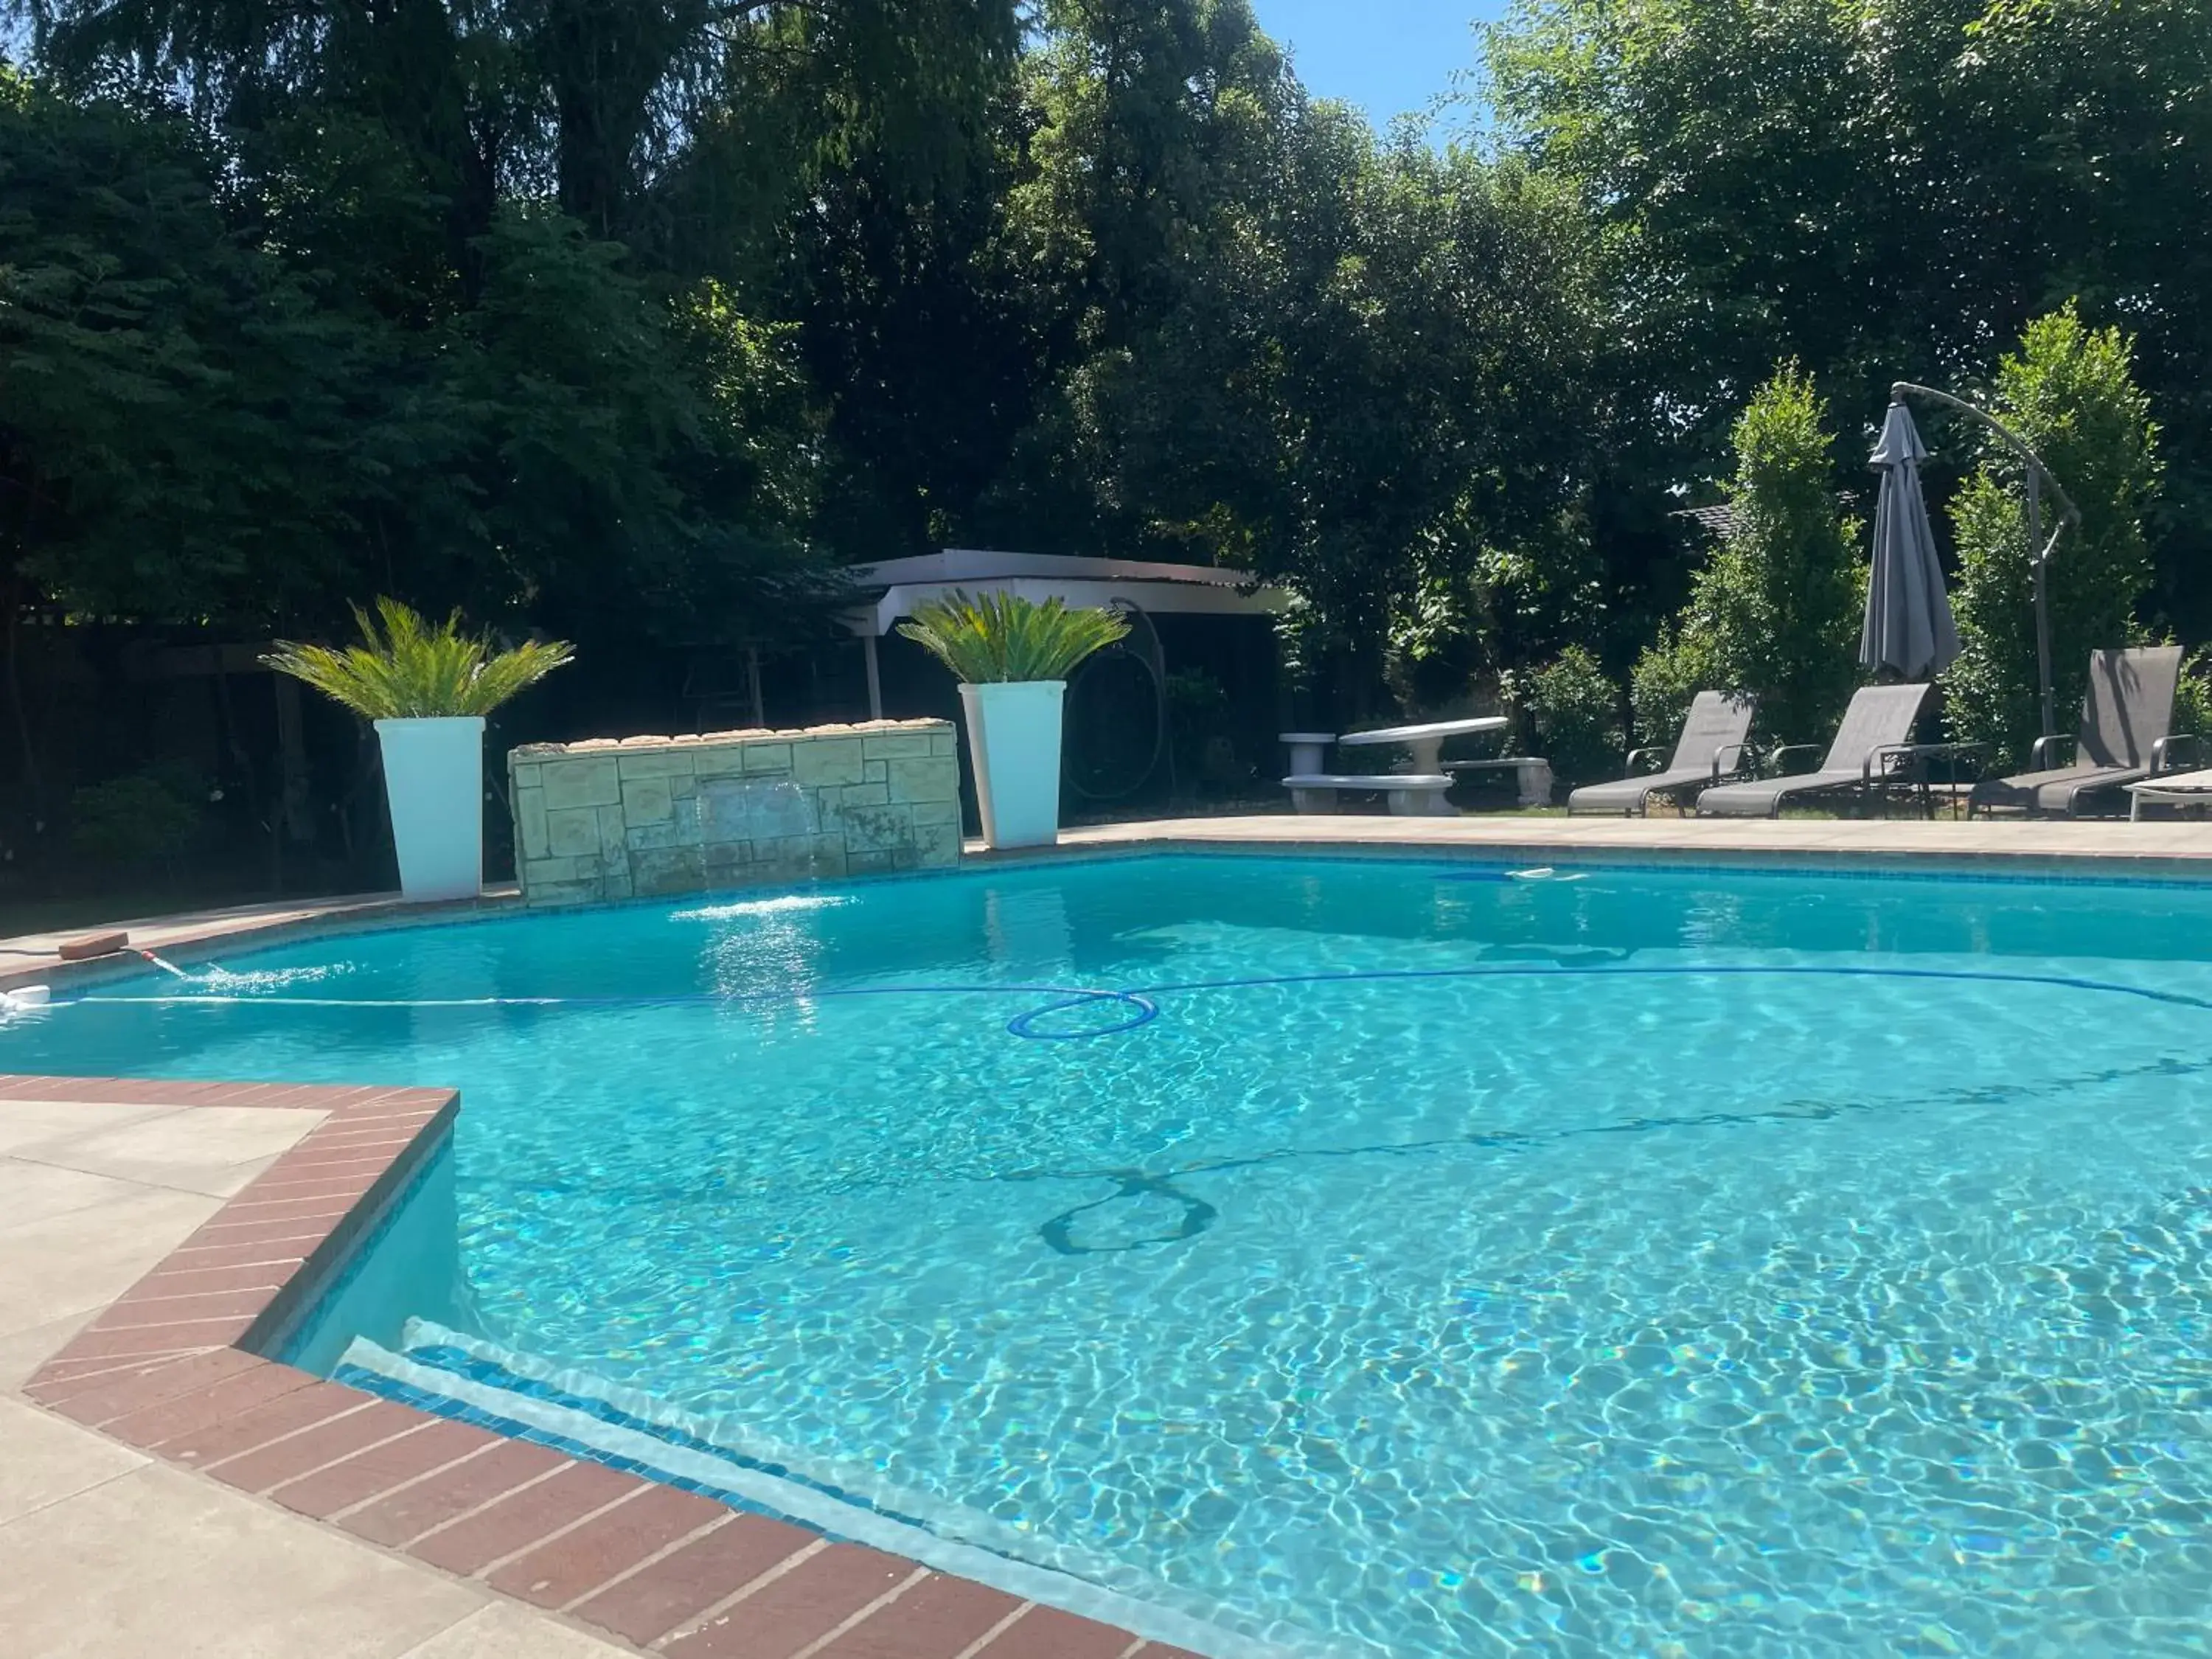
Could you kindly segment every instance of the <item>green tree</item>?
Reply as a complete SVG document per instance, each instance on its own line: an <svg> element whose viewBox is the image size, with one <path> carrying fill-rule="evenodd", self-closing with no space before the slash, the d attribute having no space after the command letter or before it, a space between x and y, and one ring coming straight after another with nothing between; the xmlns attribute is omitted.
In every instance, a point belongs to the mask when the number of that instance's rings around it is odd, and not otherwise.
<svg viewBox="0 0 2212 1659"><path fill-rule="evenodd" d="M904 155L917 175L958 166L977 110L1014 50L1018 27L1012 0L500 0L396 5L345 0L303 8L287 0L11 0L7 9L33 22L44 63L76 88L133 83L181 93L201 123L247 145L256 168L278 168L334 118L373 131L410 170L414 185L442 210L454 270L465 276L468 245L489 229L495 207L517 191L543 198L594 235L715 252L732 232L757 238L766 227L732 218L769 203L795 207L818 166L867 146Z"/></svg>
<svg viewBox="0 0 2212 1659"><path fill-rule="evenodd" d="M2115 328L2088 328L2071 306L2032 322L2017 351L2001 359L1994 386L1993 411L2039 453L2081 513L2080 529L2060 538L2047 573L2054 706L2061 731L2068 731L2081 698L2089 652L2128 643L2153 574L2142 524L2156 501L2160 481L2159 432L2132 373L2133 342ZM1960 736L1992 743L2008 763L2021 762L2040 728L2033 589L2022 464L2010 449L1986 437L1982 461L1950 508L1960 569L1954 600L1962 653L1945 678L1951 722ZM2057 502L2045 501L2045 538L2058 521Z"/></svg>
<svg viewBox="0 0 2212 1659"><path fill-rule="evenodd" d="M18 578L82 610L151 618L209 618L252 629L325 625L360 592L397 585L421 601L502 617L526 606L544 623L584 635L691 633L698 611L762 605L799 559L795 532L811 506L805 410L787 342L704 289L668 296L626 268L623 252L552 210L502 209L476 244L475 303L385 313L268 249L228 211L220 158L173 114L98 100L73 104L16 76L0 85L0 555Z"/></svg>
<svg viewBox="0 0 2212 1659"><path fill-rule="evenodd" d="M1491 88L1505 139L1547 173L1579 185L1602 231L1614 318L1604 374L1620 392L1617 447L1644 501L1714 463L1729 417L1771 362L1794 357L1816 374L1844 412L1875 414L1893 379L1957 385L1984 370L1990 343L2016 338L2030 319L2078 295L2085 319L2121 322L2136 336L2140 380L2171 441L2168 505L2147 525L2167 616L2203 628L2212 608L2212 33L2199 0L1528 0L1491 38ZM1674 579L1663 565L1651 578L1657 595Z"/></svg>
<svg viewBox="0 0 2212 1659"><path fill-rule="evenodd" d="M1308 99L1240 0L1090 0L1049 10L1058 27L1031 71L1038 125L1011 202L1009 241L1059 295L1069 355L1000 483L978 502L979 539L1040 535L1047 546L1204 559L1255 570L1294 592L1291 660L1340 689L1352 714L1381 688L1385 665L1419 664L1400 684L1423 698L1463 696L1469 677L1559 649L1540 624L1504 651L1505 627L1557 589L1562 525L1578 502L1583 378L1597 313L1592 251L1573 191L1462 149L1442 154L1412 132L1378 138L1346 106Z"/></svg>
<svg viewBox="0 0 2212 1659"><path fill-rule="evenodd" d="M793 343L821 395L827 434L817 535L852 559L927 550L968 532L975 502L1000 479L1018 436L1036 420L1046 394L1074 356L1063 283L1025 259L1009 231L1011 193L1026 168L1023 150L1031 114L1011 65L969 164L958 176L921 186L906 179L907 159L869 149L820 176L804 243L794 247L775 280L777 313L793 319ZM1035 532L1024 525L1012 538L1031 545Z"/></svg>
<svg viewBox="0 0 2212 1659"><path fill-rule="evenodd" d="M447 579L415 590L489 616L526 602L539 624L579 640L614 633L672 642L726 639L749 627L769 633L787 578L807 568L797 538L811 504L810 421L787 331L746 317L711 283L670 295L633 271L620 246L589 235L573 218L547 208L503 208L482 245L483 277L478 301L419 343L433 359L428 390L454 412L469 515L449 542L418 542L415 563L427 574L442 547L467 558Z"/></svg>
<svg viewBox="0 0 2212 1659"><path fill-rule="evenodd" d="M2212 626L2212 217L2203 208L2212 198L2212 29L2200 0L1999 0L1968 28L1955 76L1989 162L1974 183L1984 197L1975 231L2006 264L1996 271L2021 297L2022 315L1984 337L2011 338L2030 316L2075 300L2087 319L2116 322L2128 331L2131 373L2162 433L2162 485L2144 507L2143 529L2154 566L2155 602L2170 619L2185 618L2199 631Z"/></svg>
<svg viewBox="0 0 2212 1659"><path fill-rule="evenodd" d="M929 231L982 181L981 222L992 223L991 167L1017 40L1012 0L768 0L731 7L713 0L295 7L272 0L150 0L141 5L0 0L0 15L30 18L61 105L88 112L120 88L116 118L191 136L200 152L195 211L227 257L276 286L324 349L320 383L276 357L258 335L222 368L241 388L262 368L311 416L318 384L330 387L332 465L310 471L295 517L327 502L329 517L287 590L239 580L246 613L338 616L345 597L386 588L495 617L520 609L579 637L621 632L670 641L775 634L799 625L825 477L927 498L950 469L913 461L914 438L973 404L938 367L985 358L944 335L924 362L870 292L920 290L936 313L957 323L963 240ZM205 426L282 474L285 447L230 419ZM48 192L54 236L71 237L99 198ZM231 549L233 514L200 514L209 549ZM295 539L281 515L266 515L268 542ZM835 390L814 396L810 366Z"/></svg>
<svg viewBox="0 0 2212 1659"><path fill-rule="evenodd" d="M1638 729L1646 743L1670 739L1697 690L1706 688L1755 696L1760 731L1791 741L1816 741L1833 726L1859 678L1855 647L1864 598L1856 521L1842 515L1834 494L1833 440L1826 428L1826 410L1809 374L1788 365L1761 386L1733 428L1737 468L1728 490L1729 528L1710 562L1694 575L1690 604L1636 665L1632 691Z"/></svg>
<svg viewBox="0 0 2212 1659"><path fill-rule="evenodd" d="M97 612L163 617L269 613L316 602L346 580L347 490L376 464L355 447L363 437L349 386L377 372L368 344L318 312L310 288L231 231L216 198L219 160L183 122L107 101L74 105L21 76L0 68L0 574ZM24 597L13 585L0 604Z"/></svg>
<svg viewBox="0 0 2212 1659"><path fill-rule="evenodd" d="M1795 357L1841 384L1845 364L1942 325L1907 291L1877 307L1881 280L1911 282L1917 263L1884 258L1936 216L1918 196L1929 182L1905 166L1866 167L1868 146L1892 137L1876 109L1893 51L1914 52L1915 41L1864 40L1865 4L1801 0L1537 0L1491 36L1492 80L1510 137L1548 169L1579 181L1603 225L1623 315L1619 346L1638 379L1681 401L1680 413L1717 436L1777 362ZM1949 0L1960 21L1979 11L1979 0Z"/></svg>

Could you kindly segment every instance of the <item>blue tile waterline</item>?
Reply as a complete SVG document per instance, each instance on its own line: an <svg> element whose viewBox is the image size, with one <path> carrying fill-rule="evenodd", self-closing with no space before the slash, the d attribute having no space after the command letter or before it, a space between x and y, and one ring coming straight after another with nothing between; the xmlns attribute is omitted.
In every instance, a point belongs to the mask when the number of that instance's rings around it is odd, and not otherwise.
<svg viewBox="0 0 2212 1659"><path fill-rule="evenodd" d="M446 1197L419 1198L372 1254L394 1265L346 1315L373 1337L414 1314L582 1369L1169 1583L1255 1632L1286 1618L1331 1648L1376 1652L2202 1652L2205 1494L2212 897L2195 887L1574 867L1577 883L1438 880L1470 867L1375 860L1152 858L799 894L784 908L640 908L307 942L236 962L226 1006L83 1006L0 1028L0 1067L458 1085L465 1095ZM1009 1016L1069 1036L1127 1017L1110 997L1046 1013L1020 987L1110 989L1153 1000L1159 1018L1095 1041L1019 1042ZM618 1000L459 1008L422 1004L525 997ZM292 994L380 1005L317 1009L273 1001Z"/></svg>

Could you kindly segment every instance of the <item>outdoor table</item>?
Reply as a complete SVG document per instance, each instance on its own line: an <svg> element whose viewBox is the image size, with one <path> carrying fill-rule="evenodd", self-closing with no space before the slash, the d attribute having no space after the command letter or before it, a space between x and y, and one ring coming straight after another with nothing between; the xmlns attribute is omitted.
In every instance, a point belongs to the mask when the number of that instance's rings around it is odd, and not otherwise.
<svg viewBox="0 0 2212 1659"><path fill-rule="evenodd" d="M1412 772L1435 775L1442 770L1440 748L1447 738L1504 730L1510 722L1504 715L1462 719L1346 734L1335 739L1340 747L1384 744L1402 744L1410 751Z"/></svg>
<svg viewBox="0 0 2212 1659"><path fill-rule="evenodd" d="M2212 769L2201 769L2165 775L2125 786L2130 798L2130 821L2139 819L2141 804L2146 800L2203 804L2212 800Z"/></svg>
<svg viewBox="0 0 2212 1659"><path fill-rule="evenodd" d="M1279 740L1288 745L1290 751L1290 769L1293 774L1310 775L1323 772L1327 747L1336 740L1335 734L1305 732L1285 732L1279 734Z"/></svg>

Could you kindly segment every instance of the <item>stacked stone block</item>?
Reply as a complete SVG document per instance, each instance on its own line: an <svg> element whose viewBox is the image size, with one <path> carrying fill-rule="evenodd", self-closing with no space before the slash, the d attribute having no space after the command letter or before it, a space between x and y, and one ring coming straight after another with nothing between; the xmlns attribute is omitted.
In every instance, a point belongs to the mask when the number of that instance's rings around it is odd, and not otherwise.
<svg viewBox="0 0 2212 1659"><path fill-rule="evenodd" d="M579 902L680 894L956 865L961 850L957 748L952 726L935 720L528 745L508 755L518 875L529 903Z"/></svg>

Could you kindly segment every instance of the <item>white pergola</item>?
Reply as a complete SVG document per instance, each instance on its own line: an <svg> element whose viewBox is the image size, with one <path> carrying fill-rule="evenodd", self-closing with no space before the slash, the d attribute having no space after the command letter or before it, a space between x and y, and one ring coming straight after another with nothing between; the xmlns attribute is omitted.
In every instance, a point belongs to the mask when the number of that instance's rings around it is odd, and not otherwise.
<svg viewBox="0 0 2212 1659"><path fill-rule="evenodd" d="M846 574L861 603L843 613L844 624L864 642L871 718L883 718L878 641L920 605L957 593L1002 592L1041 601L1057 598L1073 609L1120 605L1152 615L1272 616L1285 603L1280 591L1259 586L1249 573L1212 567L1115 559L949 548L937 553L848 567Z"/></svg>

